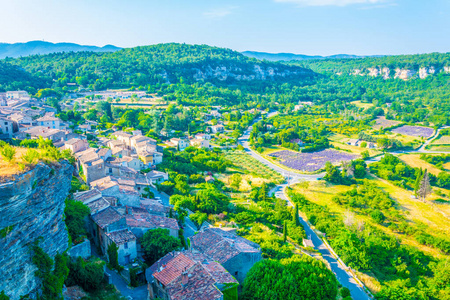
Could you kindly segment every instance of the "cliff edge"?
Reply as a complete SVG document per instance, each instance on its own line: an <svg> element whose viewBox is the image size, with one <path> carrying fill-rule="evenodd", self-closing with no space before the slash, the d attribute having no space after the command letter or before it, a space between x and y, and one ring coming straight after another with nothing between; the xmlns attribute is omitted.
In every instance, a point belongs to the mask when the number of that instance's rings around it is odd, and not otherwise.
<svg viewBox="0 0 450 300"><path fill-rule="evenodd" d="M33 297L39 288L39 282L35 275L36 268L31 260L30 245L41 236L40 247L53 258L58 253L64 252L68 247L68 236L63 217L66 197L70 188L73 168L66 160L49 165L40 162L32 169L24 173L16 175L12 180L0 184L0 291L4 290L7 295L13 300L19 299L21 295L29 294Z"/></svg>

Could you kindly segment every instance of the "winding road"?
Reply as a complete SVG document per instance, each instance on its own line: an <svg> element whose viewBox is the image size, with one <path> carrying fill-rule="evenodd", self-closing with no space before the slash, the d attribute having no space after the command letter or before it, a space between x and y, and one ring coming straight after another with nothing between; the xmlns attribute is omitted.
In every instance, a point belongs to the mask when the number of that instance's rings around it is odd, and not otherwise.
<svg viewBox="0 0 450 300"><path fill-rule="evenodd" d="M333 250L318 236L307 221L300 217L300 221L304 228L308 237L312 240L315 249L321 253L323 258L328 262L333 272L336 276L339 282L344 286L350 289L352 298L362 300L371 298L363 289L361 282L355 278L350 269L345 266L335 254ZM270 195L274 195L278 198L286 200L289 206L294 206L286 194L286 188L290 185L303 181L315 181L323 178L325 173L314 174L314 175L301 174L289 171L278 166L265 158L255 151L250 148L249 141L250 133L254 124L263 118L259 117L252 123L238 140L238 144L242 145L246 153L265 165L281 174L285 178L287 183L277 185L270 191ZM415 153L449 153L447 152L425 151L425 147L438 137L441 129L449 128L450 126L446 126L437 130L433 136L426 140L420 148L410 151L402 151L392 152L392 154ZM379 161L384 155L381 155L367 160L368 163ZM272 112L267 115L267 119L274 116L279 112Z"/></svg>
<svg viewBox="0 0 450 300"><path fill-rule="evenodd" d="M331 251L327 246L304 219L300 216L300 221L305 230L306 234L312 241L315 249L321 253L323 258L328 262L332 271L336 276L339 282L350 290L352 298L360 300L371 299L349 270L348 271L338 258L333 255ZM287 183L278 185L269 192L279 198L286 200L290 206L294 206L290 200L286 195L285 190L288 184L292 184L306 180L311 181L323 178L324 173L311 175L301 174L290 172L274 164L251 149L249 143L249 135L252 129L251 125L244 133L242 137L237 142L242 145L247 153L262 163L281 174L285 177ZM268 115L267 118L276 115L276 112ZM262 118L258 118L253 123L258 122Z"/></svg>

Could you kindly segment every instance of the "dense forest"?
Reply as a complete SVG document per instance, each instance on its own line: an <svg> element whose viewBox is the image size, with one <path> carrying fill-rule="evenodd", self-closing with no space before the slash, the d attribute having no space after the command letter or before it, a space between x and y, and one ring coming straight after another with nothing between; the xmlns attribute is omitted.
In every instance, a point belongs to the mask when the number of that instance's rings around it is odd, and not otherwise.
<svg viewBox="0 0 450 300"><path fill-rule="evenodd" d="M302 77L315 75L311 70L296 66L289 66L277 63L264 62L244 56L238 52L227 49L200 45L189 45L172 43L138 47L125 49L112 53L79 52L59 53L44 55L36 55L15 59L6 59L7 62L20 66L32 74L55 81L53 87L64 87L69 83L76 83L81 86L99 90L110 88L124 88L144 86L157 83L172 83L181 82L192 83L205 79L218 84L222 83L229 84L252 79L270 79L290 78L298 79Z"/></svg>

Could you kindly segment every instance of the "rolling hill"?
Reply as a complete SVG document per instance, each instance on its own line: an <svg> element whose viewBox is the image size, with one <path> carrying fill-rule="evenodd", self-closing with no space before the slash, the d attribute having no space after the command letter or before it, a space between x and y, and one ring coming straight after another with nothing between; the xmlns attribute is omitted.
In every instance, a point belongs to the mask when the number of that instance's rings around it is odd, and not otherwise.
<svg viewBox="0 0 450 300"><path fill-rule="evenodd" d="M81 45L73 43L55 43L40 41L29 41L31 42L10 44L4 43L0 43L0 59L8 57L14 58L32 55L41 55L53 53L64 52L78 52L82 51L101 52L112 52L122 49L116 46L108 45L102 47Z"/></svg>
<svg viewBox="0 0 450 300"><path fill-rule="evenodd" d="M317 76L315 72L303 67L259 60L247 57L240 53L229 49L199 45L192 45L171 43L123 49L113 52L73 52L55 53L44 55L34 55L17 58L7 58L2 61L6 64L13 65L33 76L37 76L48 82L53 82L51 87L56 88L66 87L68 83L75 83L80 86L98 90L109 88L126 88L134 86L145 86L149 84L166 83L176 83L182 81L186 83L205 82L223 86L236 85L253 82L287 82L292 80L298 82Z"/></svg>
<svg viewBox="0 0 450 300"><path fill-rule="evenodd" d="M364 56L361 56L344 54L340 54L328 56L317 56L319 55L313 56L300 54L286 53L272 53L252 51L245 51L241 53L246 56L262 60L275 61L280 61L303 60L326 59L347 59L360 58Z"/></svg>

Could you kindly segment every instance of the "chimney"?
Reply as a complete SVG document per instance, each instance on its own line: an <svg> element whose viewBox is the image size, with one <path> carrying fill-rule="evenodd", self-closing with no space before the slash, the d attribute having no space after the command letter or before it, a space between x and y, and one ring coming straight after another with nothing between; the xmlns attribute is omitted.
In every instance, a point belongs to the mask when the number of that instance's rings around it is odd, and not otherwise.
<svg viewBox="0 0 450 300"><path fill-rule="evenodd" d="M188 275L187 269L185 266L184 270L181 275L182 285L185 286L186 286L189 280Z"/></svg>

